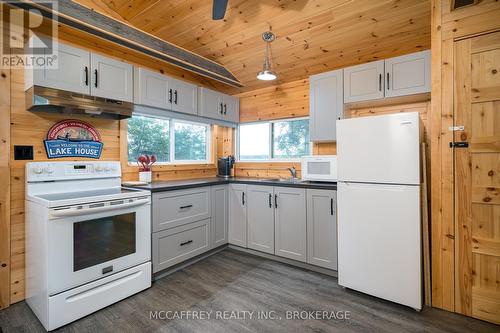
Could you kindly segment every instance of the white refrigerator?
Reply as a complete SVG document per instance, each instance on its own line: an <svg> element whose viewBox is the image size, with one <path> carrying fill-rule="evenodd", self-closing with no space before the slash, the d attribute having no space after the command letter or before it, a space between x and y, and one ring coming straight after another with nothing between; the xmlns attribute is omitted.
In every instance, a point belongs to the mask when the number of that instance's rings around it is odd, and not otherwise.
<svg viewBox="0 0 500 333"><path fill-rule="evenodd" d="M348 288L411 307L418 310L422 309L422 268L421 245L420 196L420 147L421 131L418 112L346 119L337 121L338 204L338 280L340 285Z"/></svg>

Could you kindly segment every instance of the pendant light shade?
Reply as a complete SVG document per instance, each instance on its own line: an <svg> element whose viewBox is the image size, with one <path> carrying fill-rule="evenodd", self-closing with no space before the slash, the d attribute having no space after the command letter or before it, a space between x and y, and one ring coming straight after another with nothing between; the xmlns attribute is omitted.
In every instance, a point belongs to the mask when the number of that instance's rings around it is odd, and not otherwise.
<svg viewBox="0 0 500 333"><path fill-rule="evenodd" d="M261 35L263 39L266 43L266 45L265 58L262 71L260 71L257 75L257 79L267 81L275 80L277 78L277 74L271 69L271 67L269 59L269 43L273 41L275 38L274 34L271 32L266 32Z"/></svg>

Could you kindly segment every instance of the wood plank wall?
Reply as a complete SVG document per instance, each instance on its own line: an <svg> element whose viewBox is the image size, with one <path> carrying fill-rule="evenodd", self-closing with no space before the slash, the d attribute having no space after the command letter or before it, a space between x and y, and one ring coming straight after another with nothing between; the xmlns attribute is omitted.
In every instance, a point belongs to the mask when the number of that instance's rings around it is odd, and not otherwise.
<svg viewBox="0 0 500 333"><path fill-rule="evenodd" d="M309 116L309 80L305 79L240 94L240 122L248 122ZM287 168L294 166L300 174L301 167L300 163L280 162L238 162L235 166L235 175L248 177L287 178L290 174ZM346 111L346 117L356 117L401 112L408 112L415 111L420 113L424 126L427 140L429 140L428 129L428 112L430 108L430 102L412 102L388 106L367 106L355 108ZM336 143L312 143L312 155L325 155L336 154Z"/></svg>
<svg viewBox="0 0 500 333"><path fill-rule="evenodd" d="M126 121L105 120L81 116L40 113L33 113L26 110L24 88L24 72L21 70L1 71L0 84L0 181L3 190L0 194L0 309L25 298L25 243L24 231L25 167L26 161L17 161L13 159L13 145L34 145L34 161L47 161L43 144L47 131L55 122L65 119L80 119L90 123L100 132L104 145L101 160L121 160L125 180L133 180L138 178L138 167L129 166L126 160L127 141L126 134ZM164 180L184 178L196 178L216 175L216 167L215 160L217 156L227 155L234 151L233 144L234 129L213 125L212 138L212 162L208 164L159 166L153 168L155 180ZM120 49L95 40L85 38L79 34L61 29L59 33L61 39L71 44L124 60L135 65L147 67L206 86L206 79L198 82L196 77L165 65L159 62L149 60Z"/></svg>
<svg viewBox="0 0 500 333"><path fill-rule="evenodd" d="M454 124L453 116L454 100L453 86L454 82L454 42L462 39L500 30L500 3L496 0L483 0L476 5L451 11L452 0L432 0L431 46L432 52L432 106L431 129L431 206L432 270L432 306L452 311L459 311L455 302L455 280L456 274L461 274L455 265L456 259L455 229L453 195L454 184L453 163L453 154L448 145L452 138L452 133L448 128Z"/></svg>

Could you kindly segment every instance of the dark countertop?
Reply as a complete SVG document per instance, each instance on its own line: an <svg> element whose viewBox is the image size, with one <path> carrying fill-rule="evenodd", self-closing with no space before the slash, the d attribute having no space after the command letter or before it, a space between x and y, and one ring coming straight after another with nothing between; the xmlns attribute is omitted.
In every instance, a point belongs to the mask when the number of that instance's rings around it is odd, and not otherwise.
<svg viewBox="0 0 500 333"><path fill-rule="evenodd" d="M232 183L241 184L276 186L302 188L336 190L337 188L337 183L314 182L306 181L282 181L274 179L256 178L234 177L228 178L228 179L216 177L212 177L208 178L201 178L181 180L163 181L156 181L146 185L126 186L140 189L149 190L152 192L159 192L183 189Z"/></svg>

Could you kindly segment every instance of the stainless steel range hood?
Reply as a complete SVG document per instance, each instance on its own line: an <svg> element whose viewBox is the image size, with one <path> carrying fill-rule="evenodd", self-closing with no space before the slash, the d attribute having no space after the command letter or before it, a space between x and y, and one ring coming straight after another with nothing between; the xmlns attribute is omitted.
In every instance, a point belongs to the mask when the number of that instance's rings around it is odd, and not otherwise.
<svg viewBox="0 0 500 333"><path fill-rule="evenodd" d="M84 114L92 117L112 119L124 119L132 117L133 104L129 102L121 101L75 93L62 90L38 86L32 86L26 93L26 103L28 111L37 112L51 112L71 114Z"/></svg>

